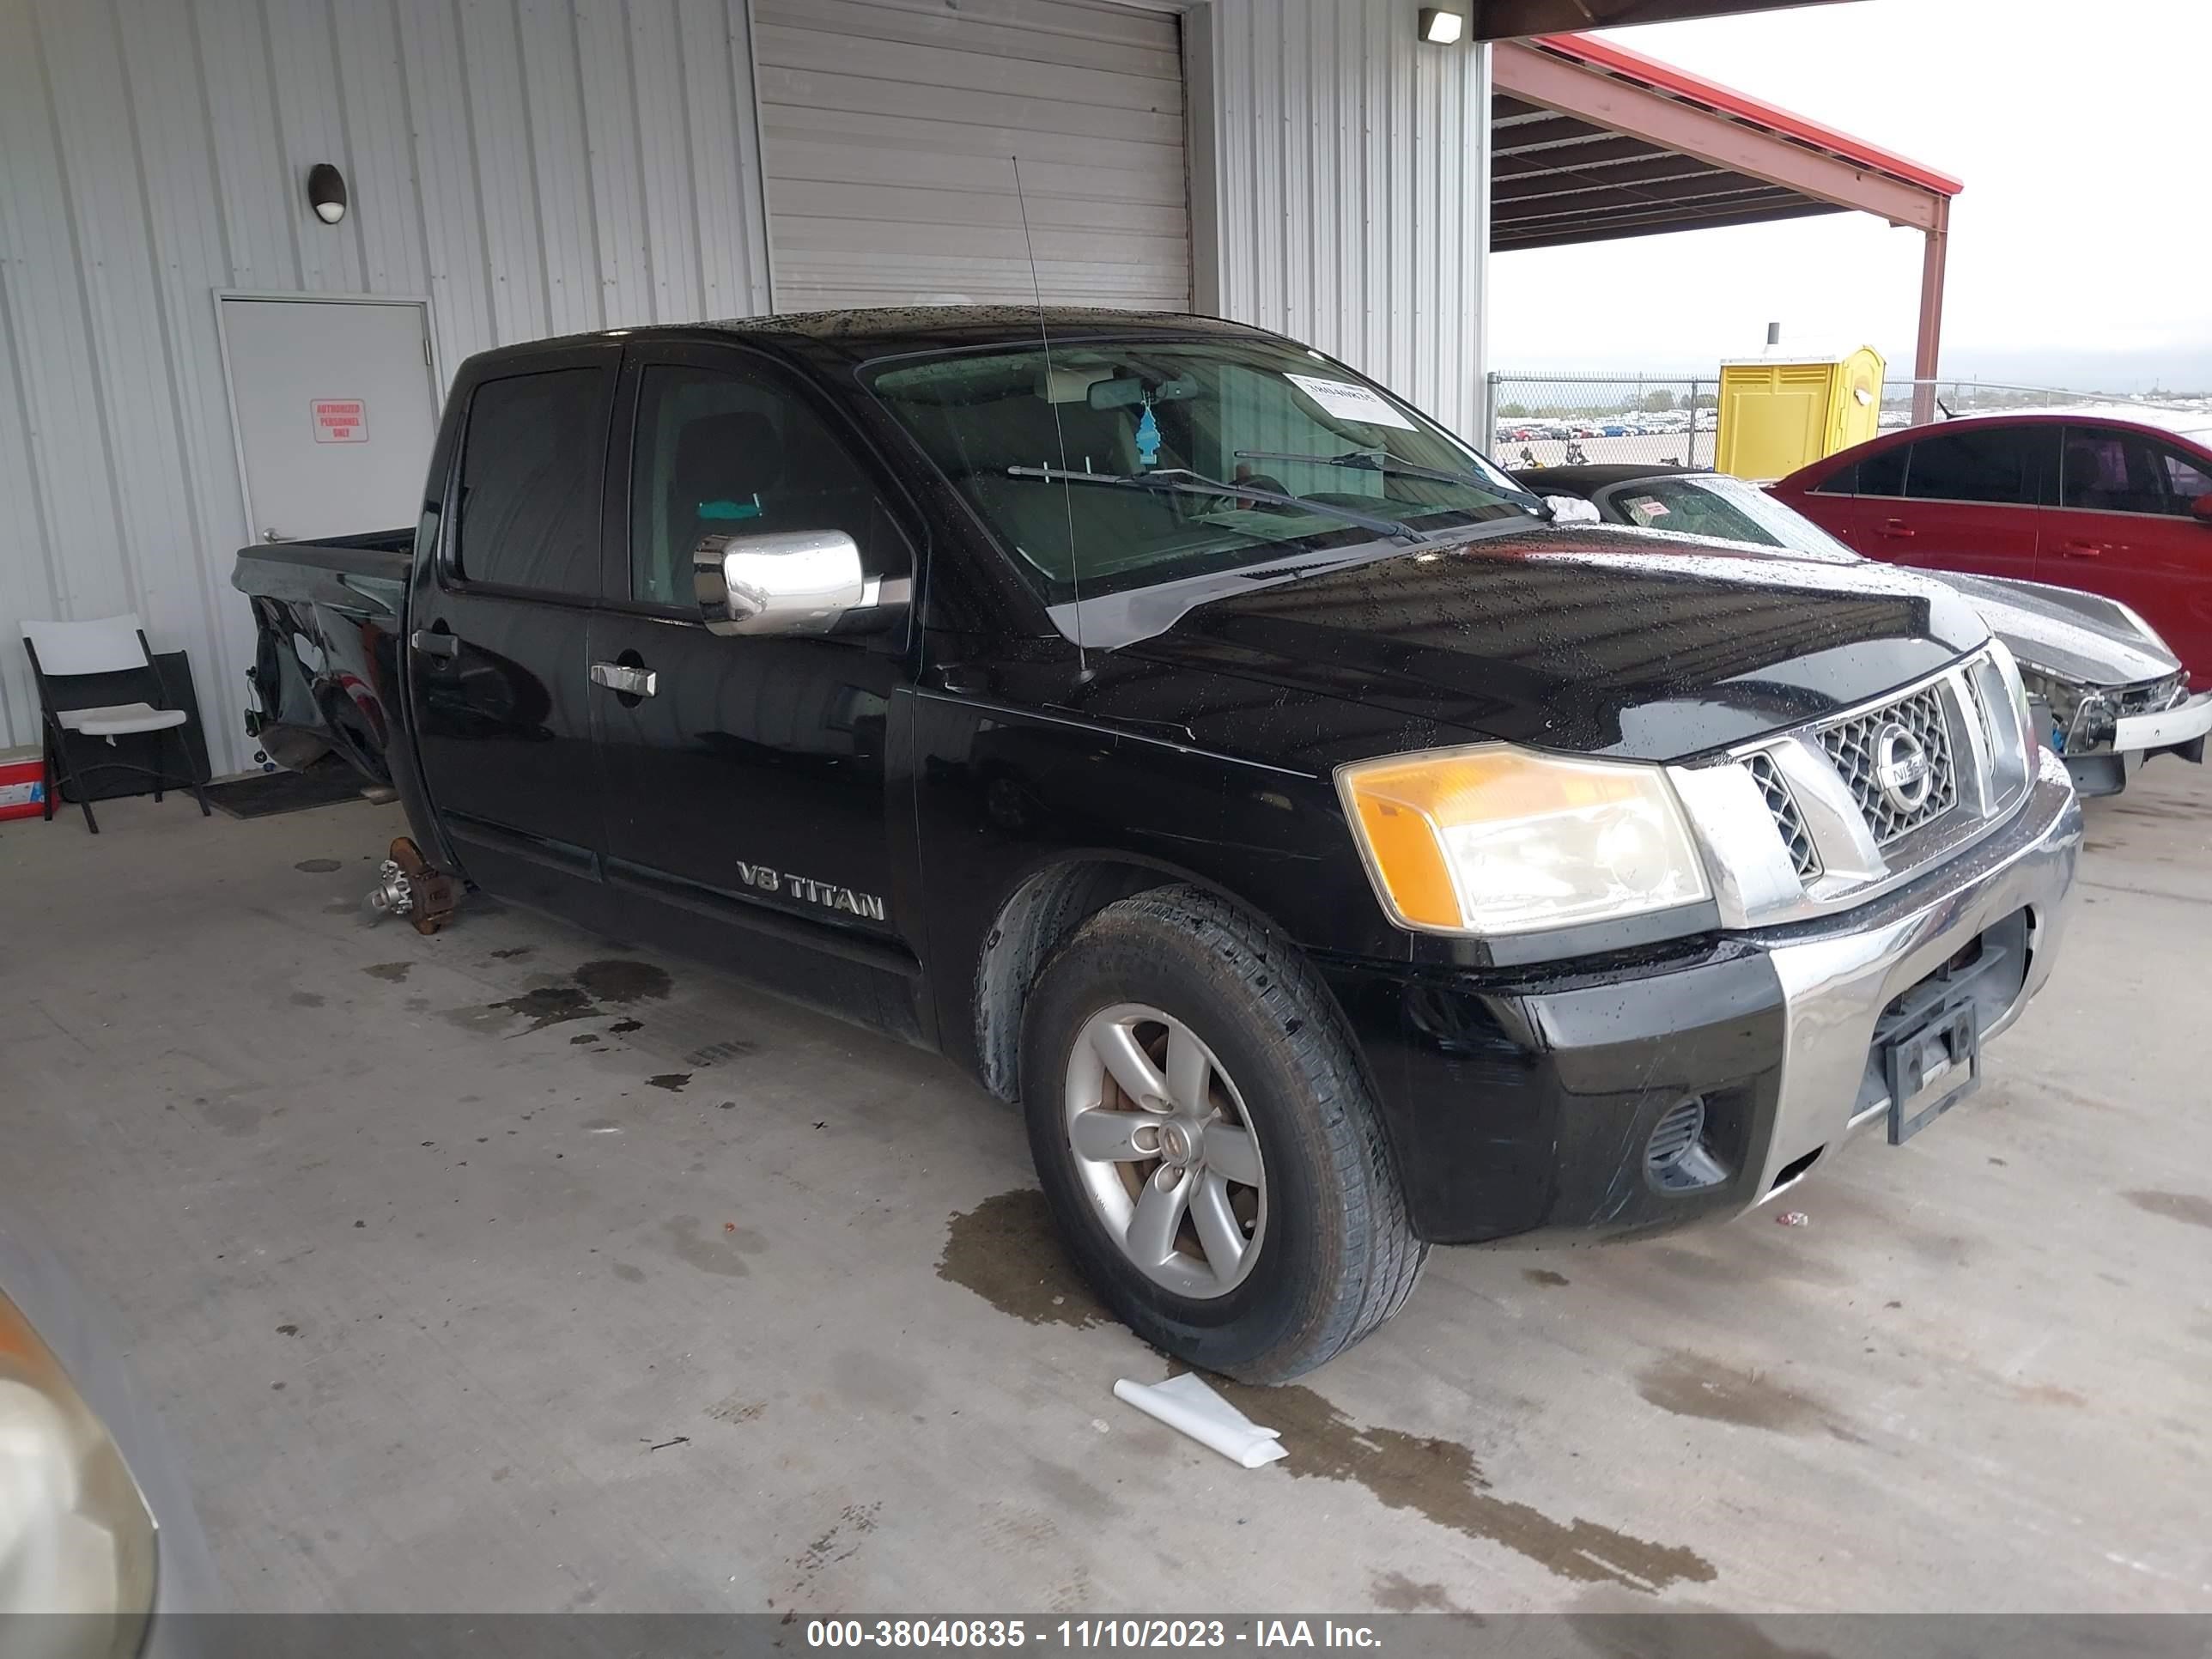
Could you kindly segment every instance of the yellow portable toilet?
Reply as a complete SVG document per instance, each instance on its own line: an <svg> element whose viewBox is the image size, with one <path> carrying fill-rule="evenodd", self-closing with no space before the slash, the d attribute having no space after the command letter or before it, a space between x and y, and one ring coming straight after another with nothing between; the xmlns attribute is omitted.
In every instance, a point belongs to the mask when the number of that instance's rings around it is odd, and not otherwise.
<svg viewBox="0 0 2212 1659"><path fill-rule="evenodd" d="M1877 434L1886 365L1881 355L1869 346L1836 359L1755 359L1723 362L1721 370L1716 465L1718 471L1751 480L1772 480Z"/></svg>

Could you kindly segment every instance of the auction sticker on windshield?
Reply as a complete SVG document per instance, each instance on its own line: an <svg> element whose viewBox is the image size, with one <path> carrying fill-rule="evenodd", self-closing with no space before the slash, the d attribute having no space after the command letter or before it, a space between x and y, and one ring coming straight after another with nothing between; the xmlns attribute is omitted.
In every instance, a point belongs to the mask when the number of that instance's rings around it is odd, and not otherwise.
<svg viewBox="0 0 2212 1659"><path fill-rule="evenodd" d="M1284 376L1330 416L1364 423L1415 430L1414 423L1374 391L1361 386L1322 378L1287 373Z"/></svg>

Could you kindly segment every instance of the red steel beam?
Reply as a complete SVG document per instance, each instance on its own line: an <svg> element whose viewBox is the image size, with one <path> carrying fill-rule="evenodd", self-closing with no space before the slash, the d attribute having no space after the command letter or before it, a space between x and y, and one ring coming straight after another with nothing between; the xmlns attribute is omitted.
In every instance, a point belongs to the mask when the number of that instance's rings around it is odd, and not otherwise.
<svg viewBox="0 0 2212 1659"><path fill-rule="evenodd" d="M1794 5L1832 3L1829 0L1475 0L1474 39L1491 40L1578 29L1618 27L1780 9Z"/></svg>
<svg viewBox="0 0 2212 1659"><path fill-rule="evenodd" d="M1652 60L1579 37L1538 43L1502 42L1492 51L1494 90L1803 195L1832 206L1875 214L1893 224L1929 231L1948 220L1948 197L1960 187L1955 181L1923 169L1920 179L1909 179L1869 159L1856 161L1813 143L1850 140L1802 122L1817 137L1780 131L1780 124L1723 104L1721 94L1747 106L1753 102L1707 82L1670 71L1685 87L1658 91L1632 70L1604 61L1618 53L1633 65L1653 67Z"/></svg>
<svg viewBox="0 0 2212 1659"><path fill-rule="evenodd" d="M1940 371L1941 339L1948 258L1948 198L1942 198L1936 222L1926 231L1914 373L1917 382L1912 406L1915 424L1926 424L1935 417L1935 387L1932 383Z"/></svg>

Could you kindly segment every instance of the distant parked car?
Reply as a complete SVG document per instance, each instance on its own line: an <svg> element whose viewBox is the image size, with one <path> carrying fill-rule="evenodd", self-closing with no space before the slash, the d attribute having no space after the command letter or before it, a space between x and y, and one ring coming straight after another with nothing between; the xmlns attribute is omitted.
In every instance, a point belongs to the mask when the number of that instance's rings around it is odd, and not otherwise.
<svg viewBox="0 0 2212 1659"><path fill-rule="evenodd" d="M2027 580L1927 571L1969 600L2019 661L2045 742L2063 758L2081 794L2116 794L2146 758L2163 753L2201 763L2212 717L2212 690L2191 697L2179 659L2160 636L2123 604ZM1741 479L1672 466L1626 464L1524 471L1514 476L1538 495L1590 504L1601 520L1774 549L1825 561L1857 562L1859 556L1791 507Z"/></svg>
<svg viewBox="0 0 2212 1659"><path fill-rule="evenodd" d="M2135 421L2046 414L1975 416L1879 436L1790 475L1772 486L1773 494L1867 556L1900 564L2026 580L2104 595L2140 613L2174 649L2197 688L2212 687L2212 449L2203 441Z"/></svg>

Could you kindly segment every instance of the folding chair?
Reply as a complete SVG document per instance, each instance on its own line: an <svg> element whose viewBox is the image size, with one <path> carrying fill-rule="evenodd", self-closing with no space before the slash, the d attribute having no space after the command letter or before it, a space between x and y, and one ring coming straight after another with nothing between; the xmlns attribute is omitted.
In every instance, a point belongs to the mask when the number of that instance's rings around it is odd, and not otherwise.
<svg viewBox="0 0 2212 1659"><path fill-rule="evenodd" d="M44 817L51 822L62 784L73 787L90 833L100 833L84 781L90 775L112 770L133 771L153 778L155 800L161 800L165 787L180 781L189 787L204 817L210 812L184 730L191 718L186 709L167 707L167 694L137 617L126 614L85 623L25 621L21 624L41 706L48 780ZM181 774L118 758L77 768L70 757L70 735L105 738L112 748L117 736L172 732L184 765ZM160 763L167 741L157 739L153 755ZM136 691L140 701L113 701Z"/></svg>

